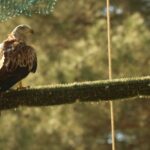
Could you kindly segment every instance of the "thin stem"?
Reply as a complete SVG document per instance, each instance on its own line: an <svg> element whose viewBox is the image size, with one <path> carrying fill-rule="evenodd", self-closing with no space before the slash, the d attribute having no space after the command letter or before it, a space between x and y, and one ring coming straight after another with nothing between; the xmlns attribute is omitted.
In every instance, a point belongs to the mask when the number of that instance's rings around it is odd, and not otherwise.
<svg viewBox="0 0 150 150"><path fill-rule="evenodd" d="M111 49L111 40L110 25L110 10L109 12L110 8L109 10L110 6L110 2L111 1L107 0L107 30L108 46L108 65L109 79L112 80L112 61L111 57L112 59L111 54L112 54ZM112 101L110 101L110 110L111 124L112 140L112 150L115 150L115 131L114 116L114 106Z"/></svg>

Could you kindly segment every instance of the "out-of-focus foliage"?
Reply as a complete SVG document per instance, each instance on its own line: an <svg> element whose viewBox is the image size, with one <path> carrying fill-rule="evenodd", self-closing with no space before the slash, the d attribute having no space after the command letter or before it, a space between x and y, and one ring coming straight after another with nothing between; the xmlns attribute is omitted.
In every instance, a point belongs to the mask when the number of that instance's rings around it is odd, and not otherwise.
<svg viewBox="0 0 150 150"><path fill-rule="evenodd" d="M137 12L141 15L142 15L143 20L144 18L145 24L148 26L146 27L150 27L149 24L150 26L150 15L149 17L150 11L150 0L124 0L126 1L118 0L112 0L111 3L112 1L112 6L117 7L119 7L119 11L120 9L122 13L123 11L123 15L126 16L133 14Z"/></svg>
<svg viewBox="0 0 150 150"><path fill-rule="evenodd" d="M22 1L18 0L0 0L0 21L6 21L8 19L12 19L10 18L15 17L21 15L25 15L30 16L34 14L43 14L43 15L47 14L47 15L51 13L53 10L57 0L20 0Z"/></svg>
<svg viewBox="0 0 150 150"><path fill-rule="evenodd" d="M31 75L25 80L25 84L36 85L40 85L58 83L63 83L77 81L104 79L108 78L107 48L106 19L103 15L103 11L105 7L104 1L90 0L82 0L78 1L66 0L58 3L54 13L49 16L18 17L0 24L1 30L0 40L5 39L7 34L17 25L23 23L28 24L33 27L36 33L31 43L36 48L38 56L38 70L36 75ZM15 110L3 112L0 118L0 127L1 131L0 138L0 149L11 150L15 149L28 150L50 150L73 150L107 150L111 149L109 103L93 103L81 104L77 103L73 105L58 106L43 108L22 108ZM113 78L150 75L150 54L149 50L150 44L150 32L148 27L145 23L144 19L140 12L133 12L130 14L124 8L124 13L129 15L117 16L112 15L112 50ZM149 129L149 121L150 115L148 101L124 101L115 103L115 109L117 149L125 150L129 149L136 150L150 150L149 141L150 136ZM120 2L117 6L118 8L130 6L125 3Z"/></svg>

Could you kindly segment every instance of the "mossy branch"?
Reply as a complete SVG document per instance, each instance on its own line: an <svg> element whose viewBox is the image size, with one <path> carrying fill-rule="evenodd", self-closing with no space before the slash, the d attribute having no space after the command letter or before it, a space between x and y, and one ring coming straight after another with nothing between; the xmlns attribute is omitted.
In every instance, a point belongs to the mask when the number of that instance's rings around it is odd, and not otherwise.
<svg viewBox="0 0 150 150"><path fill-rule="evenodd" d="M115 100L125 99L134 97L143 96L150 96L150 76L146 77L138 78L136 78L116 79L111 81L107 80L98 81L86 82L77 83L65 84L52 85L44 86L34 87L24 90L17 91L17 90L5 92L2 96L1 94L0 103L0 110L4 110L13 108L17 108L19 106L48 106L53 105L68 104L73 103L77 101L82 102L94 101L96 102L100 101Z"/></svg>

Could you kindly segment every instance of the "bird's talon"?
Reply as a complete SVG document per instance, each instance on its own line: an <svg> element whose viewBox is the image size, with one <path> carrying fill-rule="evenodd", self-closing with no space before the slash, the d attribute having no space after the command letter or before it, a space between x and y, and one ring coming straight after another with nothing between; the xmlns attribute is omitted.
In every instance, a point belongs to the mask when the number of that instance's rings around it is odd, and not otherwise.
<svg viewBox="0 0 150 150"><path fill-rule="evenodd" d="M30 88L30 86L21 86L23 87L18 87L17 90L25 90Z"/></svg>

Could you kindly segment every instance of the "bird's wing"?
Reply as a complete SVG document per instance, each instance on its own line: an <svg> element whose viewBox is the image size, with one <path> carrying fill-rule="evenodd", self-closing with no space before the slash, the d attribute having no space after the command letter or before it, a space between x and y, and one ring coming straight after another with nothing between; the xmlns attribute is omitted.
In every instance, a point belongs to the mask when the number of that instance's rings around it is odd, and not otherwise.
<svg viewBox="0 0 150 150"><path fill-rule="evenodd" d="M29 72L35 72L37 67L37 59L35 51L32 47L25 44L26 43L21 43L14 41L12 42L8 42L8 40L5 44L5 42L1 45L0 50L0 91L2 90L6 90L8 89L20 80L27 76Z"/></svg>
<svg viewBox="0 0 150 150"><path fill-rule="evenodd" d="M28 68L28 71L31 72L35 72L37 67L37 59L35 51L32 47L25 44L26 43L22 43L15 41L12 43L4 43L3 45L3 49L1 53L2 53L0 57L0 71L3 68L5 68L7 72L11 72L15 71L18 67L23 67Z"/></svg>

